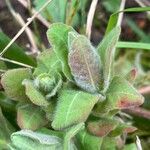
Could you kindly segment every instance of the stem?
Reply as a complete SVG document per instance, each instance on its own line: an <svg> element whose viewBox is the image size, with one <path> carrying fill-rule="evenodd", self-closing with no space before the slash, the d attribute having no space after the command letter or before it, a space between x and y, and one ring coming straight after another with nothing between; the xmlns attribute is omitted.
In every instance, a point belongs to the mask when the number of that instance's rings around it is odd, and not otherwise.
<svg viewBox="0 0 150 150"><path fill-rule="evenodd" d="M147 94L150 93L150 86L145 86L147 87L143 87L138 90L139 92L139 93L143 94Z"/></svg>
<svg viewBox="0 0 150 150"><path fill-rule="evenodd" d="M124 110L124 112L128 113L129 114L130 114L141 117L148 119L150 119L150 111L147 110L143 108L139 107L134 107L136 108L132 108Z"/></svg>

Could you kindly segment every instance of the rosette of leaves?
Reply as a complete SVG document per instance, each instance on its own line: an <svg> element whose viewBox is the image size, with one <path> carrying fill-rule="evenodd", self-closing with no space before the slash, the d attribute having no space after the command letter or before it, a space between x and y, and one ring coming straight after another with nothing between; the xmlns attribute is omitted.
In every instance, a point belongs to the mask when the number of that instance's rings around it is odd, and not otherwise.
<svg viewBox="0 0 150 150"><path fill-rule="evenodd" d="M17 110L17 119L19 127L24 130L22 130L12 134L11 139L12 143L8 145L12 149L38 149L62 149L66 150L87 149L85 150L113 149L117 148L116 139L122 137L119 135L133 132L136 128L132 127L132 125L126 124L116 115L120 110L141 105L144 101L143 98L132 85L130 80L134 79L132 72L129 72L128 78L119 75L115 76L113 74L113 64L116 44L119 38L120 32L120 28L116 27L109 33L104 38L96 49L85 36L79 34L71 27L61 23L56 23L51 25L47 32L47 36L52 48L43 52L37 57L37 67L32 71L29 69L16 69L7 71L2 77L2 85L7 95L14 100L18 101ZM46 130L42 131L45 126ZM107 143L111 146L109 148Z"/></svg>

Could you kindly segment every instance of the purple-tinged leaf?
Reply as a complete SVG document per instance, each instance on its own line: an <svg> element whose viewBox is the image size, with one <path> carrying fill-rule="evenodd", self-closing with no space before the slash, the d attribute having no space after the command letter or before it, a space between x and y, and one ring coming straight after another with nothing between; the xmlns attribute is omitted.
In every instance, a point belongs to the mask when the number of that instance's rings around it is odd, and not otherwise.
<svg viewBox="0 0 150 150"><path fill-rule="evenodd" d="M96 51L92 45L91 45L89 40L84 36L81 35L77 37L72 43L69 54L69 64L71 71L72 74L78 86L87 91L92 93L97 92L100 86L100 81L101 77L100 72L100 59Z"/></svg>
<svg viewBox="0 0 150 150"><path fill-rule="evenodd" d="M98 121L89 122L87 127L90 133L97 136L101 137L105 136L110 133L110 132L116 128L119 122L116 120L109 119L103 118L102 118Z"/></svg>
<svg viewBox="0 0 150 150"><path fill-rule="evenodd" d="M140 106L144 101L144 97L131 85L128 81L121 77L115 76L112 81L106 94L106 100L102 102L100 102L95 106L94 113L96 116L101 114L104 113L106 114L107 113L115 109L125 109Z"/></svg>

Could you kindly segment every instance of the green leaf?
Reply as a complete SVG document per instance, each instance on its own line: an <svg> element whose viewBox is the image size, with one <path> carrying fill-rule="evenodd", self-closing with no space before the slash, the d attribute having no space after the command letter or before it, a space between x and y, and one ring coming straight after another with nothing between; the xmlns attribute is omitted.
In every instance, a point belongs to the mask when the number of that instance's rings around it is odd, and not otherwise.
<svg viewBox="0 0 150 150"><path fill-rule="evenodd" d="M119 77L115 76L117 77L114 77L106 94L107 96L108 101L113 104L111 105L112 109L114 105L115 109L124 109L134 107L140 106L144 101L144 97L139 93L138 92L130 83L123 78Z"/></svg>
<svg viewBox="0 0 150 150"><path fill-rule="evenodd" d="M51 135L61 138L59 139L63 139L65 134L65 132L63 131L57 131L50 129L43 127L45 128L41 128L37 130L38 133L47 134L47 135Z"/></svg>
<svg viewBox="0 0 150 150"><path fill-rule="evenodd" d="M118 121L113 119L102 118L98 121L92 121L88 122L88 126L87 127L90 133L96 136L102 137L107 135L108 134L117 127L118 123L119 123Z"/></svg>
<svg viewBox="0 0 150 150"><path fill-rule="evenodd" d="M71 150L71 146L72 146L71 142L73 142L71 140L80 130L84 128L84 123L81 123L72 127L67 131L66 132L64 139L64 145L63 146L64 150Z"/></svg>
<svg viewBox="0 0 150 150"><path fill-rule="evenodd" d="M8 148L7 145L10 141L10 136L12 133L13 131L14 133L14 129L11 125L5 118L2 113L1 107L0 109L0 149L7 149Z"/></svg>
<svg viewBox="0 0 150 150"><path fill-rule="evenodd" d="M140 106L142 103L143 105L144 100L143 96L139 93L138 92L130 83L123 78L121 77L116 77L118 76L114 77L112 81L106 94L106 100L103 102L99 102L96 106L94 112L94 113L96 116L101 114L103 113L107 113L115 109L125 109Z"/></svg>
<svg viewBox="0 0 150 150"><path fill-rule="evenodd" d="M60 74L53 73L51 72L52 73L47 74L49 73L43 73L36 77L34 81L34 84L37 89L44 95L45 95L46 100L50 100L50 98L54 96L59 89L61 88L62 84L62 78Z"/></svg>
<svg viewBox="0 0 150 150"><path fill-rule="evenodd" d="M62 86L63 82L61 77L59 73L57 77L59 78L55 80L57 81L56 82L54 87L51 91L51 92L46 95L46 99L48 100L55 95L56 95L56 94L60 89Z"/></svg>
<svg viewBox="0 0 150 150"><path fill-rule="evenodd" d="M37 89L32 81L28 80L24 80L23 83L24 87L25 85L25 90L26 94L33 104L34 103L35 105L42 106L48 106L49 103L48 102L45 98L43 94Z"/></svg>
<svg viewBox="0 0 150 150"><path fill-rule="evenodd" d="M106 137L103 138L103 141L101 146L101 150L116 150L117 148L117 143L118 139L116 138L111 138L106 136Z"/></svg>
<svg viewBox="0 0 150 150"><path fill-rule="evenodd" d="M90 134L85 130L81 130L76 136L76 137L78 141L79 144L80 142L81 148L81 149L86 150L101 150L101 146L103 139L104 138L94 136Z"/></svg>
<svg viewBox="0 0 150 150"><path fill-rule="evenodd" d="M47 120L46 120L44 111L41 110L40 107L38 107L34 105L30 104L28 104L18 107L17 114L17 122L20 128L22 129L26 129L35 130L41 127L42 127L47 124Z"/></svg>
<svg viewBox="0 0 150 150"><path fill-rule="evenodd" d="M9 59L13 60L26 64L33 66L36 66L36 64L35 60L34 60L30 57L25 54L25 50L17 45L16 43L13 43L4 55L4 57L5 57ZM11 39L6 35L2 32L0 32L0 51L2 51L7 45L10 41ZM11 66L13 65L11 63L11 65L7 63L7 64L10 68L14 67L15 66L16 68L16 65Z"/></svg>
<svg viewBox="0 0 150 150"><path fill-rule="evenodd" d="M115 129L109 133L110 138L111 137L115 137L118 136L122 134L126 134L131 133L137 130L137 128L127 124L123 123L119 123Z"/></svg>
<svg viewBox="0 0 150 150"><path fill-rule="evenodd" d="M20 69L15 69L9 70L5 73L3 75L1 81L3 87L7 96L12 99L14 100L21 101L28 100L27 96L25 94L25 89L23 85L22 86L22 81L25 79L30 79L31 77L31 71L30 69L22 68L18 68Z"/></svg>
<svg viewBox="0 0 150 150"><path fill-rule="evenodd" d="M48 150L62 150L62 140L58 137L50 135L48 135L40 133L34 132L30 130L23 130L16 132L11 135L11 138L12 144L16 149L25 150L35 150L36 147L36 150L43 150L41 149Z"/></svg>
<svg viewBox="0 0 150 150"><path fill-rule="evenodd" d="M71 69L71 72L78 86L89 92L91 92L93 93L98 91L100 84L101 75L100 74L100 59L93 46L91 45L89 40L84 36L80 35L73 41L70 48L69 57L69 65Z"/></svg>
<svg viewBox="0 0 150 150"><path fill-rule="evenodd" d="M43 108L44 112L45 110L47 120L52 121L53 121L53 116L56 105L56 100L54 99L56 98L52 99L49 101L49 105L48 106Z"/></svg>
<svg viewBox="0 0 150 150"><path fill-rule="evenodd" d="M99 55L101 59L101 61L103 68L104 85L104 91L105 93L108 87L109 87L110 81L112 77L113 61L114 60L116 44L117 44L120 34L121 30L120 27L115 27L109 34L105 36L101 43L99 44L97 48Z"/></svg>
<svg viewBox="0 0 150 150"><path fill-rule="evenodd" d="M61 22L65 23L66 17L66 12L67 0L54 0L46 7L45 11L42 11L42 14L46 19L51 21L52 22ZM46 0L34 0L34 4L35 4L37 10L40 10L38 9L42 7L40 6L43 6L46 2Z"/></svg>
<svg viewBox="0 0 150 150"><path fill-rule="evenodd" d="M129 13L137 12L141 12L150 11L150 7L135 7L131 8L128 8L121 11L115 12L117 13L114 13L110 16L106 31L106 35L108 33L116 26L118 18L119 13L126 12L131 12Z"/></svg>
<svg viewBox="0 0 150 150"><path fill-rule="evenodd" d="M48 73L54 71L52 72L57 72L61 71L61 65L59 60L53 50L54 49L48 49L46 50L39 54L41 55L37 56L37 67L34 71L33 75L36 76L37 76L43 73Z"/></svg>
<svg viewBox="0 0 150 150"><path fill-rule="evenodd" d="M68 33L68 45L69 51L71 46L71 45L74 40L80 35L76 32L71 31L71 32Z"/></svg>
<svg viewBox="0 0 150 150"><path fill-rule="evenodd" d="M98 101L99 97L98 95L92 95L88 93L80 91L68 90L62 90L59 95L58 102L54 116L54 119L52 123L52 127L55 129L61 129L66 128L72 125L80 123L86 121L86 120L90 113L93 107L97 101Z"/></svg>
<svg viewBox="0 0 150 150"><path fill-rule="evenodd" d="M135 143L130 143L132 144L128 144L123 147L123 150L137 150L137 147Z"/></svg>
<svg viewBox="0 0 150 150"><path fill-rule="evenodd" d="M116 46L117 48L121 48L122 49L123 48L130 49L128 48L133 49L138 49L149 50L150 52L150 44L149 43L135 42L121 41L119 41Z"/></svg>
<svg viewBox="0 0 150 150"><path fill-rule="evenodd" d="M0 92L0 105L2 109L3 110L7 112L13 113L11 112L16 112L16 102L8 98L4 92Z"/></svg>
<svg viewBox="0 0 150 150"><path fill-rule="evenodd" d="M61 63L63 71L63 72L68 79L71 80L72 80L72 77L69 66L68 65L68 34L70 31L74 31L75 30L71 27L61 23L55 23L53 24L52 24L47 32L47 36L50 43L53 49Z"/></svg>

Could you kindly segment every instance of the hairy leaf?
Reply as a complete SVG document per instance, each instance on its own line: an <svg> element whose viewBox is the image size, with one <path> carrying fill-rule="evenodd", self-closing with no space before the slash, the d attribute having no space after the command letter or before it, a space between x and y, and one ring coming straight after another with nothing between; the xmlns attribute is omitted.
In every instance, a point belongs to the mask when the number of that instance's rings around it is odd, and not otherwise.
<svg viewBox="0 0 150 150"><path fill-rule="evenodd" d="M99 57L94 48L90 43L90 41L85 37L81 35L80 35L72 42L69 54L69 65L71 69L71 72L78 86L79 86L85 90L93 93L97 91L98 91L100 84L100 76L101 78L100 71L100 61Z"/></svg>
<svg viewBox="0 0 150 150"><path fill-rule="evenodd" d="M120 34L121 30L120 27L115 27L109 34L105 36L101 43L99 44L97 49L101 59L101 61L103 68L104 84L104 92L106 92L106 91L109 86L110 81L112 77L113 60L114 58L116 45L118 41Z"/></svg>
<svg viewBox="0 0 150 150"><path fill-rule="evenodd" d="M137 147L135 143L131 143L131 144L124 145L123 150L137 150Z"/></svg>
<svg viewBox="0 0 150 150"><path fill-rule="evenodd" d="M35 130L47 124L47 120L46 120L44 111L41 110L40 107L38 107L34 105L30 104L28 104L18 107L17 116L17 122L18 124L21 129L26 129Z"/></svg>
<svg viewBox="0 0 150 150"><path fill-rule="evenodd" d="M94 135L101 137L106 136L108 134L117 127L118 123L118 121L116 120L104 118L102 118L98 121L89 122L87 127L90 133L92 133Z"/></svg>
<svg viewBox="0 0 150 150"><path fill-rule="evenodd" d="M36 104L34 105L43 106L48 106L49 103L48 102L45 98L43 94L37 89L32 81L29 80L25 80L24 79L23 84L25 87L25 91L27 96L28 96L32 103Z"/></svg>
<svg viewBox="0 0 150 150"><path fill-rule="evenodd" d="M48 106L43 108L43 110L44 110L46 114L46 118L50 121L54 120L53 119L53 116L56 105L56 103L55 99L51 99L49 102L49 105Z"/></svg>
<svg viewBox="0 0 150 150"><path fill-rule="evenodd" d="M8 95L8 97L14 100L21 101L26 100L28 99L26 95L25 94L25 89L23 85L22 86L22 81L25 79L30 79L31 77L31 70L29 69L23 68L19 68L21 69L14 69L10 70L5 73L4 74L2 77L1 82L6 94Z"/></svg>
<svg viewBox="0 0 150 150"><path fill-rule="evenodd" d="M70 31L74 31L75 30L71 27L61 23L55 23L53 24L52 24L47 32L47 36L50 43L59 60L60 60L62 66L63 72L68 79L71 80L72 80L72 78L69 66L68 65L68 34Z"/></svg>
<svg viewBox="0 0 150 150"><path fill-rule="evenodd" d="M84 123L81 123L72 127L67 131L66 130L66 134L64 138L64 146L63 144L64 150L71 150L72 142L71 144L72 141L71 140L80 130L84 128Z"/></svg>
<svg viewBox="0 0 150 150"><path fill-rule="evenodd" d="M37 89L44 95L45 95L46 100L50 100L50 98L54 96L59 89L61 88L62 84L62 78L60 74L58 72L57 74L53 72L49 73L50 74L46 73L43 73L36 77L34 81L34 84Z"/></svg>
<svg viewBox="0 0 150 150"><path fill-rule="evenodd" d="M119 123L115 129L109 133L110 138L111 137L115 137L120 135L121 134L125 133L126 134L131 133L137 130L137 128L127 124L123 123Z"/></svg>
<svg viewBox="0 0 150 150"><path fill-rule="evenodd" d="M124 109L132 107L135 107L140 105L143 104L144 100L143 96L139 93L138 92L130 83L123 78L121 77L114 77L114 79L113 79L107 92L107 98L110 103L111 103L110 107L113 107L113 105L115 109Z"/></svg>
<svg viewBox="0 0 150 150"><path fill-rule="evenodd" d="M26 150L30 149L31 150L35 150L36 147L36 150L43 150L41 149L48 150L53 149L62 150L62 140L58 137L50 135L48 135L40 133L34 132L30 130L23 130L16 132L11 135L11 137L12 145L17 149Z"/></svg>
<svg viewBox="0 0 150 150"><path fill-rule="evenodd" d="M72 42L80 35L76 32L71 31L71 32L68 33L68 46L69 50L70 50Z"/></svg>
<svg viewBox="0 0 150 150"><path fill-rule="evenodd" d="M144 100L144 97L139 93L138 92L130 83L123 78L121 77L116 77L118 76L114 77L106 94L106 100L103 102L99 102L96 106L94 111L95 115L99 115L103 113L107 113L115 109L125 109L139 106L139 105L143 104Z"/></svg>
<svg viewBox="0 0 150 150"><path fill-rule="evenodd" d="M43 73L48 73L53 71L54 72L61 71L61 65L59 60L53 50L54 49L48 49L46 50L41 53L40 54L37 58L37 67L34 71L33 75L36 76L37 76Z"/></svg>
<svg viewBox="0 0 150 150"><path fill-rule="evenodd" d="M80 123L86 121L86 120L90 113L93 107L98 100L100 98L96 95L92 95L88 93L80 91L68 90L62 90L59 95L58 102L55 113L53 122L52 123L52 127L55 129L61 129L66 128L72 125Z"/></svg>
<svg viewBox="0 0 150 150"><path fill-rule="evenodd" d="M103 138L103 141L101 146L101 150L116 150L117 148L117 143L118 139L116 138L111 138L107 136Z"/></svg>
<svg viewBox="0 0 150 150"><path fill-rule="evenodd" d="M101 150L101 146L103 139L104 138L94 136L90 134L85 130L82 130L76 135L78 143L80 143L81 147L81 149L86 150Z"/></svg>

